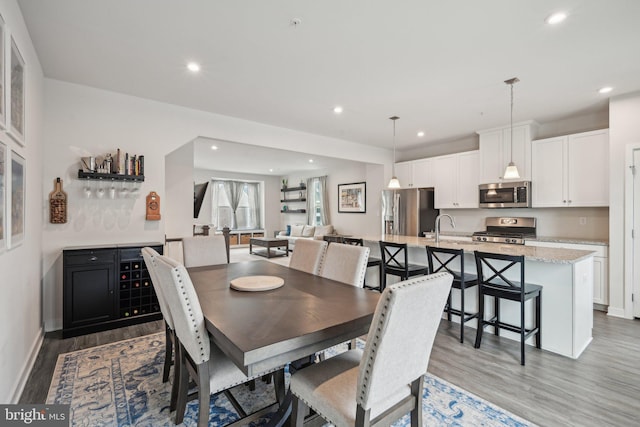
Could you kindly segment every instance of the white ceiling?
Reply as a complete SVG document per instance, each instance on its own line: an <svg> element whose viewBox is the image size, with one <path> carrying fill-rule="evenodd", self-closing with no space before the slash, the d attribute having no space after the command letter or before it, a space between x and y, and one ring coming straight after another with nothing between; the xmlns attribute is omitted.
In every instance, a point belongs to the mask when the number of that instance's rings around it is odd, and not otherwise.
<svg viewBox="0 0 640 427"><path fill-rule="evenodd" d="M399 150L413 148L422 144L470 137L476 130L509 124L509 87L502 82L516 75L522 81L515 86L514 122L532 119L542 123L608 109L608 97L640 90L640 0L410 0L402 1L360 0L273 0L267 1L153 0L18 0L46 77L142 97L264 123L386 148L392 147L392 125L388 117L398 115L396 142ZM546 16L560 9L570 14L565 22L553 28L543 23ZM184 68L189 59L201 63L202 71L195 76ZM615 87L610 95L599 95L597 90L606 84ZM337 116L331 110L338 104L344 107L344 114ZM418 129L426 132L423 138L416 137Z"/></svg>

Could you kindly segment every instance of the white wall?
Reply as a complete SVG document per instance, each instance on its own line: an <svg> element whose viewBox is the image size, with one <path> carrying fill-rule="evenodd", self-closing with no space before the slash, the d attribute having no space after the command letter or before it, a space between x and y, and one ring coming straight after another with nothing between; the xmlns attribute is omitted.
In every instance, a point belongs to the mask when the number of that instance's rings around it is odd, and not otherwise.
<svg viewBox="0 0 640 427"><path fill-rule="evenodd" d="M49 188L53 177L60 176L64 179L69 196L69 221L67 225L46 226L43 233L44 279L45 304L44 313L47 330L61 329L62 323L62 274L61 251L66 246L162 241L166 232L175 224L191 227L193 223L192 208L185 208L184 217L172 219L169 227L164 214L161 221L146 222L144 197L153 189L162 197L163 214L171 212L165 193L165 156L197 137L203 137L304 152L386 165L385 171L390 170L390 151L382 149L218 115L49 79L45 79L45 109L46 113L44 155L47 160L43 167L45 188ZM97 155L115 151L117 147L126 152L145 155L145 181L141 186L139 199L105 200L86 199L83 194L83 183L76 178L80 157L86 154ZM189 198L193 193L193 179L191 173L181 189Z"/></svg>
<svg viewBox="0 0 640 427"><path fill-rule="evenodd" d="M172 238L185 237L193 234L193 173L194 143L189 142L168 154L165 158L165 192L166 196L164 205L166 214L165 221L165 233L167 237Z"/></svg>
<svg viewBox="0 0 640 427"><path fill-rule="evenodd" d="M352 166L347 168L343 167L287 176L289 188L297 186L302 178L306 183L306 178L326 175L329 201L329 219L337 233L357 236L378 234L381 228L380 223L380 197L384 182L383 166L354 162ZM359 182L366 182L366 213L338 213L338 184L356 183ZM288 224L306 224L306 214L281 213L280 229L284 230ZM291 208L297 208L297 204ZM301 203L299 207L304 207Z"/></svg>
<svg viewBox="0 0 640 427"><path fill-rule="evenodd" d="M630 269L632 265L625 265L625 234L624 230L625 222L624 202L625 186L624 178L626 170L625 159L625 151L628 144L640 144L640 92L610 98L610 157L609 161L610 169L610 238L609 267L610 271L609 280L609 314L623 317L632 318L632 303L631 299L632 283L625 283L625 269Z"/></svg>
<svg viewBox="0 0 640 427"><path fill-rule="evenodd" d="M5 36L12 35L25 61L25 90L26 95L25 130L26 141L24 147L18 144L0 130L0 141L7 146L9 164L12 150L25 157L26 183L25 236L22 244L8 250L0 250L0 273L1 277L0 320L3 331L0 335L0 403L17 403L42 339L41 256L43 218L48 218L48 207L45 207L44 198L53 188L53 181L57 175L42 173L43 130L43 88L44 82L42 70L24 23L19 7L14 0L0 0L0 12L6 23Z"/></svg>
<svg viewBox="0 0 640 427"><path fill-rule="evenodd" d="M265 230L265 236L269 237L273 235L274 231L281 230L280 225L280 177L266 175L250 174L200 169L194 169L194 183L200 183L207 182L214 178L241 180L261 182L264 184L264 191L263 195L264 201L264 222L262 226ZM211 224L211 186L209 185L207 189L201 210L198 219L194 221L197 224Z"/></svg>

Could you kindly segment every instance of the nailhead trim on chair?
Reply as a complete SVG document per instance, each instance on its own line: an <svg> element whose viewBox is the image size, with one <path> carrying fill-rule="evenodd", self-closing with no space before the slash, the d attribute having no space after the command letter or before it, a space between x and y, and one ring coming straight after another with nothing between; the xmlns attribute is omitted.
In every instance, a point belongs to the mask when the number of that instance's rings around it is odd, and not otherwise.
<svg viewBox="0 0 640 427"><path fill-rule="evenodd" d="M200 355L204 360L205 354L204 349L204 345L202 341L200 333L198 331L198 326L193 314L192 310L190 306L190 303L186 296L186 292L182 283L182 278L179 269L175 268L173 270L178 278L178 282L183 295L185 296L185 302L188 307L189 317L191 318L193 326L193 331L197 334L196 339L200 348L201 353Z"/></svg>
<svg viewBox="0 0 640 427"><path fill-rule="evenodd" d="M389 288L388 294L383 307L385 309L379 314L381 315L380 320L376 328L376 333L374 337L375 338L371 343L371 352L365 369L365 373L362 385L360 399L363 400L364 398L365 389L367 389L370 378L370 371L372 368L372 357L375 353L375 349L377 348L377 342L380 338L381 327L383 323L384 318L389 305L390 297L394 290Z"/></svg>
<svg viewBox="0 0 640 427"><path fill-rule="evenodd" d="M367 263L364 263L360 272L360 274L358 278L358 283L362 285L361 286L364 284L367 268ZM369 255L370 251L371 250L367 250L366 252L367 260ZM368 249L370 248L365 248Z"/></svg>

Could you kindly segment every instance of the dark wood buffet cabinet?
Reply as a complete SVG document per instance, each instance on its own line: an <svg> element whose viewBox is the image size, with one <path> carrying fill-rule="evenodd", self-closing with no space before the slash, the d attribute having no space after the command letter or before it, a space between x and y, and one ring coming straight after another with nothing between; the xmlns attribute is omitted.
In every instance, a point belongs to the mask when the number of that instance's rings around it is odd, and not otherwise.
<svg viewBox="0 0 640 427"><path fill-rule="evenodd" d="M63 250L63 337L70 337L155 320L162 318L156 296L145 264L141 252L142 247L149 246L162 254L163 246L160 242L116 245L67 248Z"/></svg>

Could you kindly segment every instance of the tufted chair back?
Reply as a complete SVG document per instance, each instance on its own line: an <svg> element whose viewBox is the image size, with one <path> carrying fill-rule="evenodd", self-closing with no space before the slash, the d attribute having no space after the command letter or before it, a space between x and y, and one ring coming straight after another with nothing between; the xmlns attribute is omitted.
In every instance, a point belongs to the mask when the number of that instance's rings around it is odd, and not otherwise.
<svg viewBox="0 0 640 427"><path fill-rule="evenodd" d="M291 256L289 267L298 270L317 275L319 274L321 267L328 243L328 242L321 240L301 239L297 239Z"/></svg>
<svg viewBox="0 0 640 427"><path fill-rule="evenodd" d="M368 334L364 351L359 368L356 400L364 410L368 410L408 385L426 373L432 347L441 317L443 308L452 284L452 276L447 273L438 273L412 279L394 284L385 289L378 303Z"/></svg>
<svg viewBox="0 0 640 427"><path fill-rule="evenodd" d="M165 256L159 255L152 259L157 267L156 271L161 288L174 323L174 331L190 356L197 365L210 360L210 342L203 315L195 290L188 273L184 266Z"/></svg>
<svg viewBox="0 0 640 427"><path fill-rule="evenodd" d="M155 291L163 317L169 328L173 330L174 326L173 319L160 285L157 273L156 257L161 255L156 251L149 247L144 247L141 251Z"/></svg>
<svg viewBox="0 0 640 427"><path fill-rule="evenodd" d="M368 258L370 249L367 247L346 245L346 244L334 243L327 246L326 253L321 267L320 276L358 287L363 287L366 271Z"/></svg>
<svg viewBox="0 0 640 427"><path fill-rule="evenodd" d="M213 265L226 264L229 262L227 250L227 244L223 235L216 235L212 236L200 236L186 237L182 238L184 266L188 268Z"/></svg>

